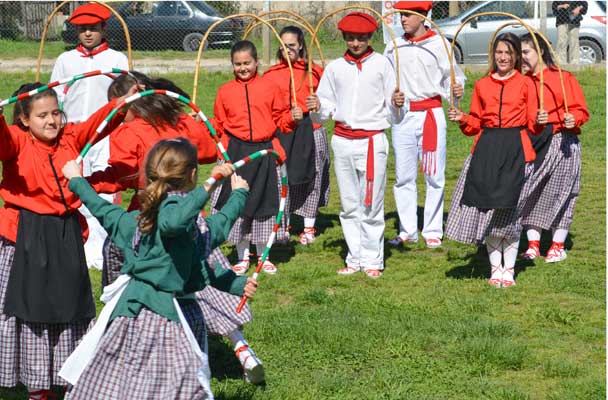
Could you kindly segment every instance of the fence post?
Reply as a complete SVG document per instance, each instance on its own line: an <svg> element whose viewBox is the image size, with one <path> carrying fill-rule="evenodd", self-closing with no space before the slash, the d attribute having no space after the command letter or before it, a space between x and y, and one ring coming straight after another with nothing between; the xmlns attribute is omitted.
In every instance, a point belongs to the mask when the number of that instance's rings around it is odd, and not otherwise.
<svg viewBox="0 0 608 400"><path fill-rule="evenodd" d="M459 1L449 1L449 17L457 16L460 12L459 7Z"/></svg>
<svg viewBox="0 0 608 400"><path fill-rule="evenodd" d="M547 34L547 3L543 0L539 1L539 11L540 25L539 30L545 37Z"/></svg>
<svg viewBox="0 0 608 400"><path fill-rule="evenodd" d="M264 25L262 32L263 56L263 63L266 68L270 66L271 51L270 44L270 38L271 32L268 26ZM263 12L270 11L270 0L264 0Z"/></svg>

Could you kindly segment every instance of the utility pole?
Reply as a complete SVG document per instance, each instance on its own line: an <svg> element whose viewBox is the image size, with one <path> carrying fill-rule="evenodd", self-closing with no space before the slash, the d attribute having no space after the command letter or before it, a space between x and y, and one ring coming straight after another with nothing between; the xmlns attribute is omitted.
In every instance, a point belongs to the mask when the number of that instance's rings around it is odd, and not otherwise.
<svg viewBox="0 0 608 400"><path fill-rule="evenodd" d="M271 33L269 27L264 24L262 34L263 56L263 62L265 69L270 65L271 51L270 44L271 44L270 35ZM263 11L265 12L270 11L270 0L265 0L264 2Z"/></svg>
<svg viewBox="0 0 608 400"><path fill-rule="evenodd" d="M449 1L449 17L457 16L460 12L459 7L459 1Z"/></svg>
<svg viewBox="0 0 608 400"><path fill-rule="evenodd" d="M546 38L547 34L547 2L543 0L539 1L539 12L540 24L539 29L540 33L544 35Z"/></svg>

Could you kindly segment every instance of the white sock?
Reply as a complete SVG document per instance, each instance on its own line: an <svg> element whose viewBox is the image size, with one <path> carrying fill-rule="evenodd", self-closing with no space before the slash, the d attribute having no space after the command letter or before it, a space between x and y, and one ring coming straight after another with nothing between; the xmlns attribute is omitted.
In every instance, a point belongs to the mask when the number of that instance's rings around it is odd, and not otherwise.
<svg viewBox="0 0 608 400"><path fill-rule="evenodd" d="M263 254L265 247L266 247L265 244L256 244L257 255L259 259L260 258L261 258ZM269 260L269 257L268 258Z"/></svg>
<svg viewBox="0 0 608 400"><path fill-rule="evenodd" d="M246 240L244 240L239 243L238 243L236 247L237 251L238 262L245 260L249 260L249 253L250 241Z"/></svg>
<svg viewBox="0 0 608 400"><path fill-rule="evenodd" d="M504 238L502 241L502 245L504 261L504 267L505 269L514 267L516 261L519 242L519 238Z"/></svg>
<svg viewBox="0 0 608 400"><path fill-rule="evenodd" d="M564 243L566 239L568 234L568 230L564 229L555 229L553 233L553 242Z"/></svg>
<svg viewBox="0 0 608 400"><path fill-rule="evenodd" d="M236 329L226 335L226 336L231 342L236 351L237 347L238 349L237 345L239 341L246 343L246 341L240 329Z"/></svg>
<svg viewBox="0 0 608 400"><path fill-rule="evenodd" d="M489 236L485 238L486 246L491 266L502 266L502 251L501 238L493 237Z"/></svg>
<svg viewBox="0 0 608 400"><path fill-rule="evenodd" d="M528 241L534 240L536 241L540 241L541 237L541 233L539 228L533 227L529 227L531 228L526 231Z"/></svg>
<svg viewBox="0 0 608 400"><path fill-rule="evenodd" d="M314 228L316 220L316 218L309 218L305 217L304 220L304 227L307 228Z"/></svg>

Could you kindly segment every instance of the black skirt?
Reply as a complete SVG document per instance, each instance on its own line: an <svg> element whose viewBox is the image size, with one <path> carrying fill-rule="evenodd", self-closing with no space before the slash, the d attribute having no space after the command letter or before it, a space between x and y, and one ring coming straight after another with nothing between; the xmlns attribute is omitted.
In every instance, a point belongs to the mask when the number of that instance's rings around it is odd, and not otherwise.
<svg viewBox="0 0 608 400"><path fill-rule="evenodd" d="M238 174L248 182L250 188L248 198L243 211L243 215L250 218L257 217L269 217L277 214L279 206L279 198L277 184L276 162L274 157L267 156L252 161L239 169ZM262 142L247 142L230 135L230 140L228 145L227 152L231 160L235 162L244 158L259 150L265 150L273 148L271 140ZM216 209L220 210L228 200L232 190L229 180L225 180L222 185L218 200L215 206Z"/></svg>
<svg viewBox="0 0 608 400"><path fill-rule="evenodd" d="M527 133L530 139L533 147L536 153L536 157L534 163L536 170L541 166L548 151L551 145L553 134L553 124L547 124L545 128L540 135L534 135Z"/></svg>
<svg viewBox="0 0 608 400"><path fill-rule="evenodd" d="M290 185L299 185L311 183L315 176L315 154L314 131L312 121L307 112L305 118L298 123L296 128L291 134L283 134L277 130L277 136L286 153L286 166Z"/></svg>
<svg viewBox="0 0 608 400"><path fill-rule="evenodd" d="M483 209L508 209L516 207L525 178L525 159L520 132L522 128L518 127L512 128L489 128L485 127L477 143L471 159L470 167L467 175L461 205Z"/></svg>
<svg viewBox="0 0 608 400"><path fill-rule="evenodd" d="M62 216L37 214L23 209L20 209L15 255L7 287L5 306L5 314L30 322L51 323L66 323L92 319L95 315L95 308L88 271L85 258L82 235L77 212Z"/></svg>

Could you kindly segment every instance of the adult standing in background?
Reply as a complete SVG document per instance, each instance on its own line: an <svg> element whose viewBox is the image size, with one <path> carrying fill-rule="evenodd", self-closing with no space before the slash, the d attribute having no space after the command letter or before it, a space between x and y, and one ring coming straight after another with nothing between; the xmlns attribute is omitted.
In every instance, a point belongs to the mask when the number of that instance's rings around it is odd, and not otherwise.
<svg viewBox="0 0 608 400"><path fill-rule="evenodd" d="M560 64L578 64L580 61L579 32L580 24L587 11L588 5L587 1L553 1L552 6L553 13L556 17L557 37L557 52Z"/></svg>

